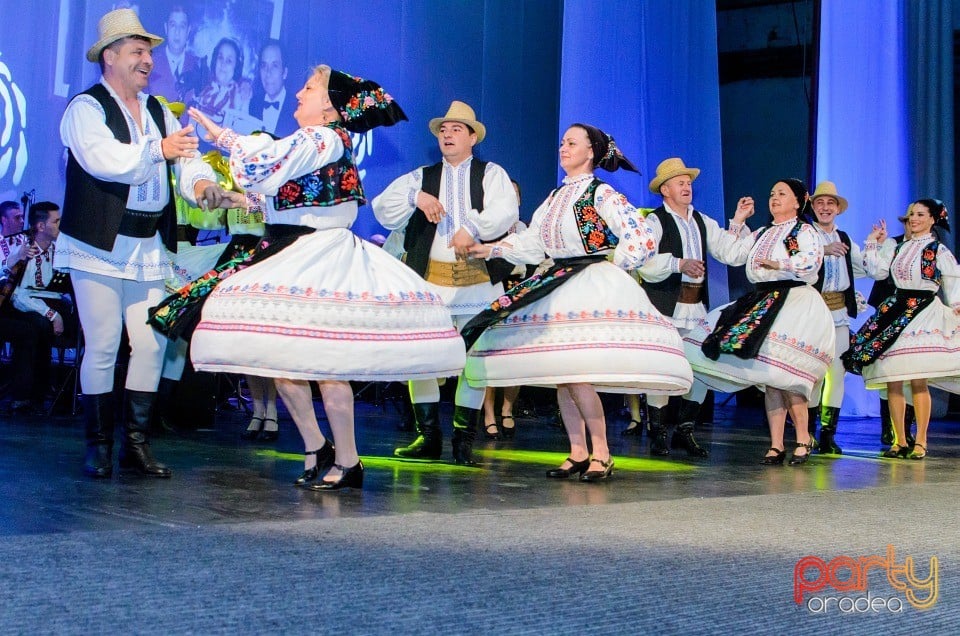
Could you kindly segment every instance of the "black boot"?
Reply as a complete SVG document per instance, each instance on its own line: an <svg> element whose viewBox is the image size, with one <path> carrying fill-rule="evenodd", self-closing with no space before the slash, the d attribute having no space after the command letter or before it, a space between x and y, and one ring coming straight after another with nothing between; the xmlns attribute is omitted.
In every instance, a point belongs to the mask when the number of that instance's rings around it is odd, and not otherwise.
<svg viewBox="0 0 960 636"><path fill-rule="evenodd" d="M416 427L419 435L409 446L395 449L393 454L398 457L420 459L440 459L442 452L442 434L439 423L439 402L432 403L416 403L412 405L416 420Z"/></svg>
<svg viewBox="0 0 960 636"><path fill-rule="evenodd" d="M911 405L907 404L905 408L905 414L904 421L907 446L912 449L915 444L915 438L911 431L916 423L915 408Z"/></svg>
<svg viewBox="0 0 960 636"><path fill-rule="evenodd" d="M881 436L880 438L881 445L889 447L894 443L895 435L892 420L890 414L888 401L885 399L880 399L880 406Z"/></svg>
<svg viewBox="0 0 960 636"><path fill-rule="evenodd" d="M473 466L477 463L472 454L472 449L478 425L482 416L482 411L478 409L473 409L456 404L454 416L454 429L452 439L453 458L457 464Z"/></svg>
<svg viewBox="0 0 960 636"><path fill-rule="evenodd" d="M112 474L112 453L114 433L114 406L112 393L91 395L85 394L81 396L85 419L86 452L84 466L84 473L90 477L99 478L110 478Z"/></svg>
<svg viewBox="0 0 960 636"><path fill-rule="evenodd" d="M648 405L650 451L652 455L666 456L670 454L670 450L668 445L667 432L666 428L662 420L664 409Z"/></svg>
<svg viewBox="0 0 960 636"><path fill-rule="evenodd" d="M164 433L177 433L177 428L173 416L174 395L179 384L179 381L166 378L161 378L158 387L156 405L152 413L150 432L154 435L161 435Z"/></svg>
<svg viewBox="0 0 960 636"><path fill-rule="evenodd" d="M693 435L694 425L701 405L691 400L682 399L679 412L679 423L673 446L675 448L682 448L686 450L688 456L704 458L708 456L708 451L699 445Z"/></svg>
<svg viewBox="0 0 960 636"><path fill-rule="evenodd" d="M821 424L820 447L821 454L842 454L842 450L836 443L834 437L836 432L840 409L836 407L831 407L823 405L821 409Z"/></svg>
<svg viewBox="0 0 960 636"><path fill-rule="evenodd" d="M127 406L125 430L119 454L119 466L121 470L133 471L145 476L165 478L169 478L172 474L169 468L155 460L152 454L149 444L149 429L151 412L156 400L157 393L138 391L126 389Z"/></svg>
<svg viewBox="0 0 960 636"><path fill-rule="evenodd" d="M818 451L820 447L817 436L817 428L818 424L819 408L815 407L808 407L808 431L810 438L810 443L812 446L812 451Z"/></svg>

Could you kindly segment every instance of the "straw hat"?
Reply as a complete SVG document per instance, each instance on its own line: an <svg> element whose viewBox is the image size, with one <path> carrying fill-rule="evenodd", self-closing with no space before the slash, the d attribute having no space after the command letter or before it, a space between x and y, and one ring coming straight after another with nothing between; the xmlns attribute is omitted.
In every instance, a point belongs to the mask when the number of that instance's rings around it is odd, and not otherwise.
<svg viewBox="0 0 960 636"><path fill-rule="evenodd" d="M844 212L848 206L848 201L837 194L837 189L834 183L830 181L823 181L817 185L814 193L810 198L811 203L819 197L825 196L829 196L833 198L838 202L839 210L838 214Z"/></svg>
<svg viewBox="0 0 960 636"><path fill-rule="evenodd" d="M649 190L655 194L660 194L660 187L663 183L672 178L681 175L688 175L692 181L696 179L700 173L700 169L694 168L688 168L680 158L670 158L661 162L657 167L655 176L651 181L649 185Z"/></svg>
<svg viewBox="0 0 960 636"><path fill-rule="evenodd" d="M467 125L474 130L477 135L477 143L481 142L485 138L486 132L484 125L477 120L474 110L466 104L460 101L453 101L444 117L430 119L429 129L435 136L439 136L439 131L440 127L444 122L453 121Z"/></svg>
<svg viewBox="0 0 960 636"><path fill-rule="evenodd" d="M156 46L163 42L163 38L145 31L137 15L132 9L125 8L112 11L103 16L98 23L99 40L86 52L86 59L91 62L97 62L101 51L111 44L123 38L133 36L141 36L151 41L151 48Z"/></svg>

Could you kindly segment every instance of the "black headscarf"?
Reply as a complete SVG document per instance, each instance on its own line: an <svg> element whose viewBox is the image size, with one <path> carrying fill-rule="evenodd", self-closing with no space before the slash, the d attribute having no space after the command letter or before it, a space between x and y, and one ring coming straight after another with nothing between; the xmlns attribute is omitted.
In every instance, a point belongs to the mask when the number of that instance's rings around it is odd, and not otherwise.
<svg viewBox="0 0 960 636"><path fill-rule="evenodd" d="M778 179L777 182L782 182L788 185L788 186L795 195L799 205L797 212L798 218L811 223L812 207L809 200L809 194L806 186L801 180L794 178L786 178L784 179Z"/></svg>
<svg viewBox="0 0 960 636"><path fill-rule="evenodd" d="M611 136L597 128L583 123L576 123L571 126L579 127L586 131L594 153L593 166L602 168L612 173L620 168L639 173L639 171L622 153Z"/></svg>
<svg viewBox="0 0 960 636"><path fill-rule="evenodd" d="M357 77L332 69L327 90L331 101L342 117L344 127L353 132L362 133L379 126L391 126L402 120L407 120L407 116L389 94L376 82Z"/></svg>

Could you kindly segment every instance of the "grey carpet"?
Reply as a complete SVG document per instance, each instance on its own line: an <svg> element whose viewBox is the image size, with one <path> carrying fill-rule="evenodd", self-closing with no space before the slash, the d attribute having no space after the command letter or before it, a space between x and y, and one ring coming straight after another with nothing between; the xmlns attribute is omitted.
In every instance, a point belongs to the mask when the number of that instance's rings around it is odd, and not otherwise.
<svg viewBox="0 0 960 636"><path fill-rule="evenodd" d="M956 482L858 490L437 514L424 513L97 532L8 536L0 544L0 633L200 634L234 633L405 634L718 634L722 633L869 634L955 634L960 632L960 552ZM903 613L815 614L793 603L793 568L800 556L883 555L887 542L896 546L898 561L914 555L924 576L930 556L939 558L939 600L931 610L919 611L906 604ZM873 597L898 594L876 572L869 579ZM338 506L337 494L317 496L317 506Z"/></svg>

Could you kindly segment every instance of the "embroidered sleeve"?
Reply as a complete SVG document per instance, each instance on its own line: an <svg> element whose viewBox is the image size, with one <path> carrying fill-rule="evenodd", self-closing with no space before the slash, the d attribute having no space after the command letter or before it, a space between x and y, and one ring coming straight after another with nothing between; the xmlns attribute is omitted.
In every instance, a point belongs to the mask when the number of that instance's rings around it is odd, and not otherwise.
<svg viewBox="0 0 960 636"><path fill-rule="evenodd" d="M303 127L289 136L276 141L268 135L239 135L229 144L231 172L238 187L269 195L275 195L281 185L293 178L309 173L338 159L344 153L344 145L339 135L330 127Z"/></svg>
<svg viewBox="0 0 960 636"><path fill-rule="evenodd" d="M954 309L960 308L960 268L954 255L951 251L941 244L937 252L936 259L936 265L941 273L941 284L946 302Z"/></svg>
<svg viewBox="0 0 960 636"><path fill-rule="evenodd" d="M657 242L653 231L636 209L624 196L605 184L597 189L595 200L597 211L610 230L619 239L614 250L613 259L614 264L628 271L638 269L657 254Z"/></svg>
<svg viewBox="0 0 960 636"><path fill-rule="evenodd" d="M389 184L384 191L374 198L371 205L376 219L385 229L393 231L405 228L417 205L417 198L421 190L423 170L419 168L412 172L402 175Z"/></svg>
<svg viewBox="0 0 960 636"><path fill-rule="evenodd" d="M491 252L490 258L500 257L514 264L540 264L546 256L546 250L541 235L541 225L549 207L550 197L535 211L528 227L506 237L496 244L495 248ZM493 255L496 249L497 255Z"/></svg>
<svg viewBox="0 0 960 636"><path fill-rule="evenodd" d="M896 252L896 242L892 239L888 239L881 245L873 241L869 241L865 243L863 254L863 260L864 268L868 276L876 280L884 280L889 276L891 265Z"/></svg>
<svg viewBox="0 0 960 636"><path fill-rule="evenodd" d="M506 171L497 164L487 163L483 178L484 201L482 213L478 213L475 206L466 212L462 225L474 238L483 241L493 240L505 234L519 219L519 209L516 193Z"/></svg>
<svg viewBox="0 0 960 636"><path fill-rule="evenodd" d="M679 272L679 259L668 253L657 253L646 261L637 271L639 275L643 280L655 283L663 281L671 275ZM659 218L654 214L650 214L644 218L644 222L651 231L654 241L659 245L663 230Z"/></svg>
<svg viewBox="0 0 960 636"><path fill-rule="evenodd" d="M718 261L726 265L737 266L746 264L754 241L748 227L744 224L735 224L731 221L730 230L721 230L719 224L711 218L703 216L707 237L707 252Z"/></svg>

